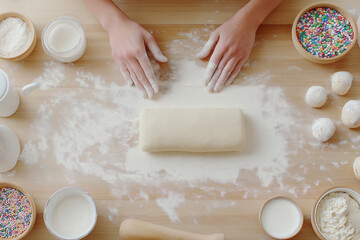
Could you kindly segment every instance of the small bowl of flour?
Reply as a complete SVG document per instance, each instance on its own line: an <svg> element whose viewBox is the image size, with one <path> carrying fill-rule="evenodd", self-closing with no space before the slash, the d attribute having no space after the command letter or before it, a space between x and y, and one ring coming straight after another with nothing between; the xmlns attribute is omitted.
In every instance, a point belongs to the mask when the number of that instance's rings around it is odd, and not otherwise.
<svg viewBox="0 0 360 240"><path fill-rule="evenodd" d="M16 13L5 13L0 15L0 59L15 61L21 60L27 57L34 50L36 43L36 34L34 26L30 20L26 17L20 14Z"/></svg>
<svg viewBox="0 0 360 240"><path fill-rule="evenodd" d="M351 240L360 239L360 194L352 189L336 187L329 190L320 196L315 205L311 216L311 220L313 228L318 237L323 240Z"/></svg>

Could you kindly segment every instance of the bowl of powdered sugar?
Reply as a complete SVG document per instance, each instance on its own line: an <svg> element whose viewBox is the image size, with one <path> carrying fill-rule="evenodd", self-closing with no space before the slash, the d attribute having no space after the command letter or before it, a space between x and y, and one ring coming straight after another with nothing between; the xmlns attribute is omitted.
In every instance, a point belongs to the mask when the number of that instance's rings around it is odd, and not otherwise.
<svg viewBox="0 0 360 240"><path fill-rule="evenodd" d="M0 58L5 60L18 61L23 59L27 57L32 52L35 47L36 43L36 34L34 26L29 18L17 13L5 13L0 15Z"/></svg>
<svg viewBox="0 0 360 240"><path fill-rule="evenodd" d="M311 220L314 230L320 239L325 240L353 240L360 239L360 193L348 188L337 187L329 190L322 194L316 202L311 216Z"/></svg>

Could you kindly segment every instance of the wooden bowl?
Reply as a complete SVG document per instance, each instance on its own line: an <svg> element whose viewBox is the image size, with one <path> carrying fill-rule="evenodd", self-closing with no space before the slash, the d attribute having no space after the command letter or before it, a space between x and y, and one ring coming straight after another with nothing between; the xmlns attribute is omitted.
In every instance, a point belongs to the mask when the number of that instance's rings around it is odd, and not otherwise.
<svg viewBox="0 0 360 240"><path fill-rule="evenodd" d="M324 197L331 193L336 192L343 192L347 193L353 198L360 204L360 194L354 190L348 188L342 187L335 187L331 188L322 193L315 203L311 213L311 221L313 229L318 237L322 240L328 240L321 232L317 224L318 220L316 214L317 216L317 209L320 202Z"/></svg>
<svg viewBox="0 0 360 240"><path fill-rule="evenodd" d="M302 228L303 224L303 214L300 208L296 202L290 198L285 196L278 196L267 200L262 206L259 212L259 214L258 218L260 226L265 233L270 237L273 239L274 239L274 236L271 236L265 229L262 223L262 215L264 207L272 200L280 198L288 200L293 203L301 214L301 223L294 233L284 238L275 238L276 239L288 239L292 238L298 234Z"/></svg>
<svg viewBox="0 0 360 240"><path fill-rule="evenodd" d="M298 52L306 59L310 61L315 63L326 64L335 62L339 60L349 53L357 41L358 35L358 30L356 22L350 13L345 9L333 4L324 2L319 2L321 3L312 4L302 9L296 17L293 23L292 28L292 40L295 47ZM331 58L321 58L313 55L306 51L302 46L298 40L296 32L296 26L301 16L308 11L318 7L326 7L334 9L341 13L350 23L353 29L354 34L354 38L348 47L346 51L339 55Z"/></svg>
<svg viewBox="0 0 360 240"><path fill-rule="evenodd" d="M35 223L36 217L36 207L33 199L29 193L21 187L11 183L7 182L0 182L0 188L8 187L11 188L15 189L21 192L26 196L29 201L31 206L32 214L29 227L21 234L19 236L11 238L7 238L5 239L12 240L18 240L22 239L29 234L29 233L32 229ZM0 239L4 239L5 238L0 238Z"/></svg>
<svg viewBox="0 0 360 240"><path fill-rule="evenodd" d="M0 54L0 59L8 60L13 61L18 61L22 60L31 54L35 47L37 38L36 32L33 24L30 19L18 13L13 12L9 12L0 15L0 22L9 17L16 17L22 19L28 26L30 30L31 36L32 41L28 43L28 45L25 49L25 50L14 55L7 56L5 55Z"/></svg>

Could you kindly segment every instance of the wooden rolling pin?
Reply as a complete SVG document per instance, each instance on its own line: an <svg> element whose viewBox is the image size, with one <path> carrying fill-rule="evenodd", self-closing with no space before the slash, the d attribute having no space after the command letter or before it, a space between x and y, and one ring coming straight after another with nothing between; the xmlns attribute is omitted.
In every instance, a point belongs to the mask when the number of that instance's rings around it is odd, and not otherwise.
<svg viewBox="0 0 360 240"><path fill-rule="evenodd" d="M219 233L207 235L197 234L191 233L169 228L154 224L132 219L128 219L123 221L120 227L119 233L122 240L224 240L224 234Z"/></svg>

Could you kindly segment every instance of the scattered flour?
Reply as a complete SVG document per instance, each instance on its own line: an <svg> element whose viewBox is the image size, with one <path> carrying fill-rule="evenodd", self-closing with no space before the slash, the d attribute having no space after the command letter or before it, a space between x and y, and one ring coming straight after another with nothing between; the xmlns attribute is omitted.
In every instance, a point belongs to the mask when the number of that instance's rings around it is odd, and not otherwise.
<svg viewBox="0 0 360 240"><path fill-rule="evenodd" d="M69 170L77 170L86 175L95 175L113 184L124 178L131 179L146 185L147 182L164 180L189 182L200 181L212 181L225 184L225 183L242 184L238 179L240 172L246 170L255 171L262 186L266 187L271 184L285 172L288 164L287 140L282 136L281 131L288 131L295 122L291 115L291 107L287 102L280 88L266 88L262 85L244 87L235 85L219 94L210 94L205 91L198 78L203 72L203 68L197 66L195 62L181 60L173 63L175 79L171 79L167 82L161 82L161 87L165 89L163 94L155 102L139 98L136 89L111 83L107 83L101 77L82 72L77 73L77 81L83 86L92 86L93 90L93 99L74 92L62 93L42 104L37 118L32 125L33 138L24 148L21 159L28 163L34 163L40 154L42 158L51 157L52 154L58 164ZM181 154L167 153L152 154L141 151L137 146L138 126L138 113L141 108L170 107L208 107L240 107L245 111L248 133L248 145L245 151L241 153L197 154L185 153ZM118 161L125 157L126 161ZM267 144L272 141L272 145Z"/></svg>
<svg viewBox="0 0 360 240"><path fill-rule="evenodd" d="M283 178L289 166L288 136L297 122L292 115L293 108L288 102L281 88L277 87L266 87L262 84L247 86L234 85L217 94L210 94L204 88L199 77L204 73L204 68L198 65L194 60L171 60L171 75L169 79L159 81L162 92L155 101L140 98L136 89L111 82L81 69L76 72L76 82L83 88L72 91L57 91L54 97L43 102L31 127L31 137L25 145L20 159L26 164L41 164L49 159L55 159L56 163L71 172L76 171L84 175L97 176L112 185L114 189L113 194L119 197L130 194L125 183L135 183L144 186L152 185L167 189L179 189L183 186L197 187L205 192L214 191L225 191L227 183L235 186L232 191L249 191L253 197L258 197L260 188L265 189L273 184L279 183L279 187L284 191L290 188L293 195L298 194L293 186L289 186ZM143 152L137 147L138 133L138 112L143 108L170 107L241 107L244 111L246 118L248 141L246 149L243 153L198 154L188 153L177 154L171 153L162 153L156 154ZM177 198L173 194L161 199L158 204L169 216L172 221L177 221L172 201ZM143 190L136 194L145 200L149 198ZM179 187L165 188L166 183L174 183ZM245 176L253 178L252 182L248 183ZM292 138L296 139L296 134L291 134ZM180 205L179 201L175 202L175 206ZM309 188L304 184L304 190Z"/></svg>
<svg viewBox="0 0 360 240"><path fill-rule="evenodd" d="M51 62L44 62L44 71L42 75L34 80L34 82L38 83L40 87L41 90L49 90L49 89L58 87L65 79L65 64L53 61L49 61Z"/></svg>
<svg viewBox="0 0 360 240"><path fill-rule="evenodd" d="M289 66L288 69L290 71L295 70L301 72L303 69L300 67L293 65L294 66Z"/></svg>
<svg viewBox="0 0 360 240"><path fill-rule="evenodd" d="M109 213L110 214L107 214L109 221L113 221L114 217L116 217L118 214L118 210L117 208L108 206L107 209Z"/></svg>
<svg viewBox="0 0 360 240"><path fill-rule="evenodd" d="M196 60L179 58L172 60L164 67L152 61L156 74L160 80L161 93L152 101L140 97L136 88L123 85L116 79L105 79L82 68L75 68L76 76L68 76L62 65L47 63L44 74L52 66L61 82L68 81L81 87L73 90L59 90L41 104L32 124L30 137L24 144L21 160L26 165L38 164L42 166L54 161L64 173L66 179L71 179L78 174L91 177L95 176L108 183L112 194L119 198L126 196L132 201L139 199L149 200L149 193L165 196L157 199L157 203L172 221L179 221L180 217L176 210L185 200L184 189L196 189L198 195L216 197L231 192L240 194L246 199L267 195L270 186L278 192L286 191L296 197L307 192L310 186L303 177L307 172L305 165L302 169L304 175L293 176L287 171L297 165L291 161L291 155L306 148L304 137L307 133L299 132L297 126L307 126L301 123L303 114L290 104L281 87L265 86L274 77L270 71L259 74L244 74L239 77L240 85L234 85L217 94L208 94L201 81L207 63ZM143 108L170 107L241 107L246 117L248 140L246 151L239 153L198 154L190 153L143 153L138 147L138 113ZM171 53L187 51L197 52L202 47L198 44L193 44L193 40L210 32L193 30L189 36L184 34L185 40L172 42L175 47L168 48ZM324 147L328 145L317 144L314 148ZM323 159L324 166L331 165Z"/></svg>
<svg viewBox="0 0 360 240"><path fill-rule="evenodd" d="M243 85L253 85L266 84L270 79L271 81L272 77L271 72L267 71L266 72L254 74L249 74L241 72L240 72L239 76L241 77L235 82L238 83L241 81L242 86Z"/></svg>
<svg viewBox="0 0 360 240"><path fill-rule="evenodd" d="M157 205L166 213L172 222L176 222L180 221L180 219L176 211L176 207L177 209L185 200L185 199L184 195L176 192L170 191L169 190L168 196L163 198L158 198L156 201Z"/></svg>
<svg viewBox="0 0 360 240"><path fill-rule="evenodd" d="M36 146L31 142L27 142L24 146L20 156L19 159L19 160L23 161L27 161L25 162L30 165L34 165L38 163L39 161L39 148Z"/></svg>

